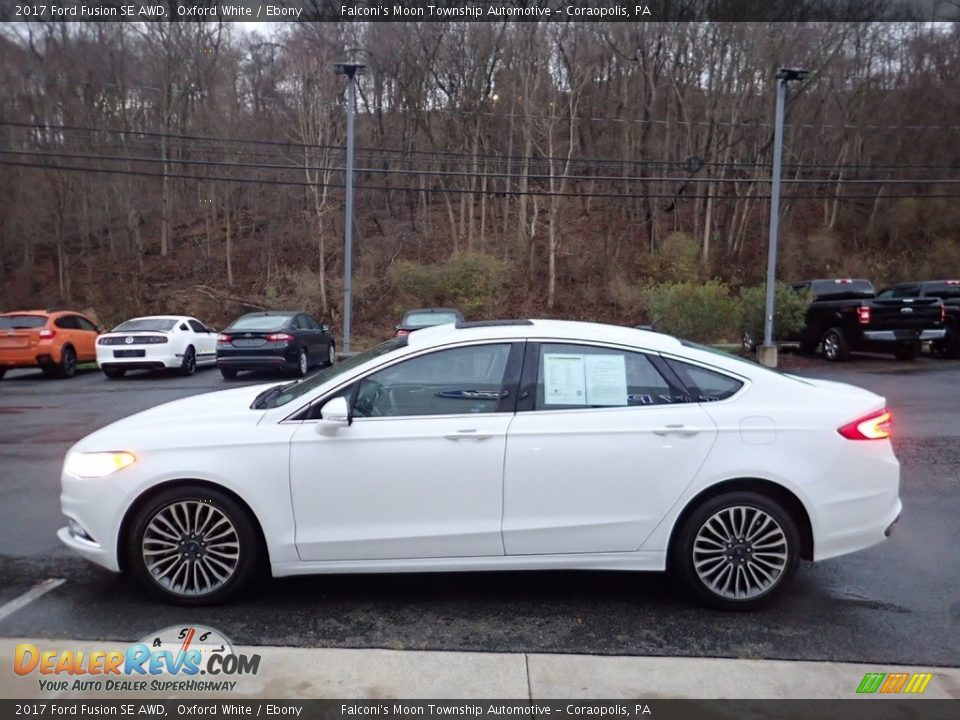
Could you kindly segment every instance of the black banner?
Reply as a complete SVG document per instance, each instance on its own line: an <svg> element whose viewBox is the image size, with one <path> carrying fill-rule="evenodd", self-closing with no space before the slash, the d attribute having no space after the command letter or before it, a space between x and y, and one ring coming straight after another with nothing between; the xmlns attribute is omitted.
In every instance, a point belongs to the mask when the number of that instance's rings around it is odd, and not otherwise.
<svg viewBox="0 0 960 720"><path fill-rule="evenodd" d="M285 718L335 720L430 718L434 720L497 720L547 718L590 720L642 720L649 717L658 720L847 720L956 720L960 715L960 700L891 699L874 696L847 700L643 700L551 700L547 701L457 700L396 701L388 700L234 700L224 701L202 700L0 700L0 718L81 718L123 717L131 719L229 717Z"/></svg>
<svg viewBox="0 0 960 720"><path fill-rule="evenodd" d="M420 21L517 21L572 22L595 21L632 22L714 21L719 22L855 22L878 21L943 21L960 20L960 3L941 0L500 0L80 0L0 0L0 21L150 21L211 20L231 22Z"/></svg>

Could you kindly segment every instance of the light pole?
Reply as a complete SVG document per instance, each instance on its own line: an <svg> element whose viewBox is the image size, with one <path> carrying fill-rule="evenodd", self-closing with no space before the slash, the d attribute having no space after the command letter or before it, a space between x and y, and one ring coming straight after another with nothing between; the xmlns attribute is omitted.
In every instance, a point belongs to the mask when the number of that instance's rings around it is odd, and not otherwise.
<svg viewBox="0 0 960 720"><path fill-rule="evenodd" d="M335 63L335 73L347 75L348 81L346 165L345 178L345 193L344 262L343 351L344 355L350 355L351 290L352 280L352 253L353 191L354 139L354 117L356 105L356 77L365 71L366 66L362 63L350 62Z"/></svg>
<svg viewBox="0 0 960 720"><path fill-rule="evenodd" d="M787 85L791 81L802 80L809 74L808 70L789 68L780 68L777 73L774 149L772 175L769 232L769 245L767 271L763 346L759 349L758 358L760 363L769 367L777 367L777 349L773 339L773 324L775 309L776 270L782 167L782 160L784 121Z"/></svg>

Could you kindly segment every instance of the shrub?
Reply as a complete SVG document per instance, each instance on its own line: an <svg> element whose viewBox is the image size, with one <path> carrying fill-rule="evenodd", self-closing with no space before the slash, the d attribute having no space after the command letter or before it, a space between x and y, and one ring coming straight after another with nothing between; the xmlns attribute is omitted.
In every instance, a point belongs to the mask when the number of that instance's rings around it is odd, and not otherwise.
<svg viewBox="0 0 960 720"><path fill-rule="evenodd" d="M806 311L809 301L809 296L795 291L786 284L778 283L775 290L775 309L773 329L774 339L781 339L798 332L804 326ZM757 343L761 343L764 333L764 327L766 292L766 284L741 289L740 297L743 332L750 334Z"/></svg>
<svg viewBox="0 0 960 720"><path fill-rule="evenodd" d="M690 234L681 232L673 232L664 238L658 251L657 264L657 277L664 280L680 282L694 281L700 278L702 270L702 264L700 258L700 246L696 239Z"/></svg>
<svg viewBox="0 0 960 720"><path fill-rule="evenodd" d="M704 283L664 283L647 286L644 292L647 317L650 322L656 322L657 329L677 336L700 342L712 342L736 339L739 335L741 306L726 284L716 281L709 281Z"/></svg>
<svg viewBox="0 0 960 720"><path fill-rule="evenodd" d="M401 305L393 309L398 314L407 308L417 306L437 307L442 306L454 306L460 308L467 317L496 315L506 283L507 268L503 261L488 255L477 253L463 253L453 256L444 262L430 265L423 265L408 261L399 262L389 270L389 278L395 286Z"/></svg>

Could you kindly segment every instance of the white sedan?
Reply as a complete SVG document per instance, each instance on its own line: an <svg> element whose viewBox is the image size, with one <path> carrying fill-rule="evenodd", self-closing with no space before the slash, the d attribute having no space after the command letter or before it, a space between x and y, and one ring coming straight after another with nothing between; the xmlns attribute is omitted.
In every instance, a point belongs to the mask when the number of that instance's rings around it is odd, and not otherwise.
<svg viewBox="0 0 960 720"><path fill-rule="evenodd" d="M216 332L195 318L186 316L150 316L131 319L117 326L111 332L99 335L96 345L97 361L107 378L114 379L123 377L127 370L140 369L176 369L183 375L193 375L199 366L216 366Z"/></svg>
<svg viewBox="0 0 960 720"><path fill-rule="evenodd" d="M891 416L882 397L849 385L794 377L664 335L622 327L558 321L507 321L438 326L390 341L294 383L239 388L180 400L136 414L89 435L68 451L62 473L62 509L69 522L58 535L69 548L112 571L128 571L161 596L185 605L222 601L242 590L262 561L277 576L329 573L560 569L656 571L673 569L696 595L713 606L750 609L784 588L800 560L823 560L881 543L900 514L899 467L889 441Z"/></svg>

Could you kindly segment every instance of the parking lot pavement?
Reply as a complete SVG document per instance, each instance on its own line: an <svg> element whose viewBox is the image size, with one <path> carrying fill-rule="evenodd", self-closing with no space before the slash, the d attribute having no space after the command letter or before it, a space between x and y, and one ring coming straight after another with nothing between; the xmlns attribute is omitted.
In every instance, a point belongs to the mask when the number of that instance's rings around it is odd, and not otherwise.
<svg viewBox="0 0 960 720"><path fill-rule="evenodd" d="M58 472L62 455L73 441L111 421L166 400L237 385L223 382L215 371L203 371L190 378L154 376L107 381L97 372L66 380L47 380L34 374L10 373L0 384L0 604L49 577L67 581L0 621L0 636L134 640L160 628L183 623L203 623L220 629L239 644L312 647L755 658L960 666L960 552L960 484L956 475L960 462L960 362L923 359L911 364L865 357L841 366L813 363L796 373L853 383L884 394L896 414L895 445L902 464L903 517L890 541L864 552L814 565L803 564L789 593L760 613L736 614L708 611L692 605L670 580L657 574L551 572L307 577L264 581L232 606L186 610L148 600L131 582L78 560L59 547L54 534L62 522L58 505ZM262 377L241 379L250 383L270 380Z"/></svg>

